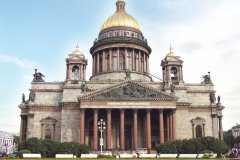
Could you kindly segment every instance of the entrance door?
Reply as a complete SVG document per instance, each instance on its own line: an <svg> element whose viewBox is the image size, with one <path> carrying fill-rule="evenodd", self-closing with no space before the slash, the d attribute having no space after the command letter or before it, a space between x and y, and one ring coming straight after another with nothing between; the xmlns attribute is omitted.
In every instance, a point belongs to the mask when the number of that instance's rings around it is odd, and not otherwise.
<svg viewBox="0 0 240 160"><path fill-rule="evenodd" d="M132 129L131 125L126 125L125 128L125 149L128 150L132 149L132 140L133 134L132 133Z"/></svg>

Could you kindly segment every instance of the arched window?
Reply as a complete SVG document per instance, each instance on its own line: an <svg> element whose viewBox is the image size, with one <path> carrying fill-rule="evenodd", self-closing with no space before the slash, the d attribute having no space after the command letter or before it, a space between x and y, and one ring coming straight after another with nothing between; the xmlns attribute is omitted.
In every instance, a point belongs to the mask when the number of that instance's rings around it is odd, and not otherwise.
<svg viewBox="0 0 240 160"><path fill-rule="evenodd" d="M41 120L40 119L41 125L41 138L43 139L47 139L54 140L55 138L55 132L57 120L54 119L50 117L46 117L48 118L45 118Z"/></svg>
<svg viewBox="0 0 240 160"><path fill-rule="evenodd" d="M79 80L80 71L79 67L75 65L75 66L72 67L72 80Z"/></svg>
<svg viewBox="0 0 240 160"><path fill-rule="evenodd" d="M177 80L178 79L177 74L177 68L176 67L172 67L171 70L171 80Z"/></svg>
<svg viewBox="0 0 240 160"><path fill-rule="evenodd" d="M192 126L192 130L193 138L201 138L205 136L205 126L206 120L200 117L196 117L196 118L191 120Z"/></svg>
<svg viewBox="0 0 240 160"><path fill-rule="evenodd" d="M103 70L103 66L102 63L103 65L103 60L102 53L100 53L99 58L99 72L101 73Z"/></svg>
<svg viewBox="0 0 240 160"><path fill-rule="evenodd" d="M143 57L144 55L142 53L141 58L141 72L144 72L144 58Z"/></svg>
<svg viewBox="0 0 240 160"><path fill-rule="evenodd" d="M132 50L128 50L128 68L130 71L133 70L133 65L132 67L133 62L131 61L133 61L132 57L133 55L132 54Z"/></svg>
<svg viewBox="0 0 240 160"><path fill-rule="evenodd" d="M107 71L110 71L110 56L108 52L107 51L105 60L106 62L106 67Z"/></svg>
<svg viewBox="0 0 240 160"><path fill-rule="evenodd" d="M120 65L119 63L120 70L124 70L125 68L125 58L124 53L120 53L120 55L119 59L120 57L119 61Z"/></svg>
<svg viewBox="0 0 240 160"><path fill-rule="evenodd" d="M196 138L202 138L203 137L202 132L202 126L201 125L197 125L195 129L196 134Z"/></svg>
<svg viewBox="0 0 240 160"><path fill-rule="evenodd" d="M118 50L114 49L112 51L112 70L115 71L117 70L117 51Z"/></svg>

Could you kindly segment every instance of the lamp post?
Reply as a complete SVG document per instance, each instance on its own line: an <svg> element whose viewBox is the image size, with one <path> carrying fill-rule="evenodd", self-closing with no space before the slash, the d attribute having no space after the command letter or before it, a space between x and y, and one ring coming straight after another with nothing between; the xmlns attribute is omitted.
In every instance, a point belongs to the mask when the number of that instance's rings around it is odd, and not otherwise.
<svg viewBox="0 0 240 160"><path fill-rule="evenodd" d="M99 123L98 121L98 128L101 134L100 141L101 153L102 155L103 143L103 132L106 128L106 124L104 120L103 122L103 119L100 119Z"/></svg>

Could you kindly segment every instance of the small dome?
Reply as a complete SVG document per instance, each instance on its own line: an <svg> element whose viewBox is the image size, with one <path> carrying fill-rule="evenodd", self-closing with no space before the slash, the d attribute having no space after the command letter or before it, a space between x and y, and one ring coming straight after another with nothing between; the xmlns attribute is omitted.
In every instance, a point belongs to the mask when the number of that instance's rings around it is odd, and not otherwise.
<svg viewBox="0 0 240 160"><path fill-rule="evenodd" d="M139 24L136 19L132 16L125 12L125 4L124 0L117 0L116 4L117 6L117 11L104 22L101 28L101 32L102 31L105 29L117 26L121 26L134 28L140 31L141 31L141 28Z"/></svg>
<svg viewBox="0 0 240 160"><path fill-rule="evenodd" d="M173 49L171 45L170 44L169 54L168 52L167 57L173 57L177 55L173 52Z"/></svg>
<svg viewBox="0 0 240 160"><path fill-rule="evenodd" d="M70 54L69 53L69 57L81 57L85 58L83 53L79 50L79 46L77 44L76 48L77 49Z"/></svg>

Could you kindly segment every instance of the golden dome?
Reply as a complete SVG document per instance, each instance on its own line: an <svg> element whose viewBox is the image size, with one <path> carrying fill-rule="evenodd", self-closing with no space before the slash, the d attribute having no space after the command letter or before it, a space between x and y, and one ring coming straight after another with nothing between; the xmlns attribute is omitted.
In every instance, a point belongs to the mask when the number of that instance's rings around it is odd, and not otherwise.
<svg viewBox="0 0 240 160"><path fill-rule="evenodd" d="M74 51L70 54L68 55L71 57L75 57L78 56L76 57L80 56L84 58L84 54L79 50L79 46L77 44L75 51Z"/></svg>
<svg viewBox="0 0 240 160"><path fill-rule="evenodd" d="M101 31L108 28L118 26L129 27L134 28L140 31L141 31L140 25L139 24L135 18L127 13L125 11L124 6L125 8L125 4L124 0L117 0L116 4L117 6L117 11L104 22L101 28Z"/></svg>
<svg viewBox="0 0 240 160"><path fill-rule="evenodd" d="M167 57L172 57L176 56L174 52L173 53L173 49L171 45L170 44L169 54L168 52Z"/></svg>

